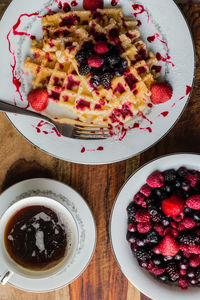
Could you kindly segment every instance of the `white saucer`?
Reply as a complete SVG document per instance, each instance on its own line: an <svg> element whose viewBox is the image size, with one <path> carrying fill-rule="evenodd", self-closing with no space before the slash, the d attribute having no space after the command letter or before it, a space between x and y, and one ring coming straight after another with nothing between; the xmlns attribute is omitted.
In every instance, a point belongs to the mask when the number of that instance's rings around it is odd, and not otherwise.
<svg viewBox="0 0 200 300"><path fill-rule="evenodd" d="M96 228L93 216L88 206L82 197L70 187L57 181L49 179L40 178L38 179L32 179L23 181L12 186L2 193L0 197L0 216L4 213L7 208L15 202L23 198L40 195L51 198L63 204L72 214L77 224L79 235L79 242L77 251L71 263L62 271L57 274L46 279L29 279L15 274L10 280L9 283L15 287L24 290L34 292L46 292L61 288L75 280L85 269L89 263L93 255L96 243ZM0 274L4 272L6 268L1 260L0 269Z"/></svg>

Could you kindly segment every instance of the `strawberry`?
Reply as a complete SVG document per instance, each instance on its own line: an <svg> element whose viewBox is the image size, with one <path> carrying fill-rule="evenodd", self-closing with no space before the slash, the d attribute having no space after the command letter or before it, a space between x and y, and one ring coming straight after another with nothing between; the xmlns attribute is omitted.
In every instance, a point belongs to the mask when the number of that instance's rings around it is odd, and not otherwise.
<svg viewBox="0 0 200 300"><path fill-rule="evenodd" d="M150 175L147 179L147 181L146 181L149 186L153 188L158 188L162 186L163 186L164 182L164 178L162 174L160 172L156 171Z"/></svg>
<svg viewBox="0 0 200 300"><path fill-rule="evenodd" d="M176 241L172 236L168 235L166 235L158 246L158 247L160 251L163 256L172 256L176 255L176 254L179 250L179 246Z"/></svg>
<svg viewBox="0 0 200 300"><path fill-rule="evenodd" d="M173 92L172 88L169 84L164 82L165 83L156 83L152 85L151 90L151 100L153 104L160 104L166 102L171 99Z"/></svg>
<svg viewBox="0 0 200 300"><path fill-rule="evenodd" d="M84 0L83 3L83 8L86 10L96 10L97 8L101 8L102 10L103 6L103 0Z"/></svg>
<svg viewBox="0 0 200 300"><path fill-rule="evenodd" d="M45 90L39 89L35 89L37 90L33 90L28 94L27 98L29 103L34 110L38 111L42 111L47 107L48 103L48 92Z"/></svg>
<svg viewBox="0 0 200 300"><path fill-rule="evenodd" d="M103 62L102 58L100 56L93 54L95 55L93 55L88 59L88 63L90 67L96 68L100 68L102 66Z"/></svg>
<svg viewBox="0 0 200 300"><path fill-rule="evenodd" d="M143 208L139 209L136 213L136 214L135 218L137 222L140 222L145 223L150 221L150 214L144 209Z"/></svg>
<svg viewBox="0 0 200 300"><path fill-rule="evenodd" d="M108 51L108 47L106 43L107 42L102 41L98 41L95 45L94 47L94 51L99 54L104 54Z"/></svg>
<svg viewBox="0 0 200 300"><path fill-rule="evenodd" d="M177 196L174 195L170 197L163 200L162 205L162 209L165 214L166 215L172 217L178 216L183 210L185 205L185 203L183 199Z"/></svg>
<svg viewBox="0 0 200 300"><path fill-rule="evenodd" d="M194 195L193 195L189 197L186 201L187 206L192 209L199 210L200 208L200 195L198 194Z"/></svg>

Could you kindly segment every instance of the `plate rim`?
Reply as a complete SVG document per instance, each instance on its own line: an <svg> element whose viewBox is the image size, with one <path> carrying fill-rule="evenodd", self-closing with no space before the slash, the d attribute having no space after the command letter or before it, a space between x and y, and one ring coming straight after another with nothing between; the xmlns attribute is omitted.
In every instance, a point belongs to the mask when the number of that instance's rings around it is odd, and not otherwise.
<svg viewBox="0 0 200 300"><path fill-rule="evenodd" d="M195 51L195 45L193 36L191 30L187 21L186 18L178 5L178 4L173 1L167 0L171 3L173 2L173 3L178 10L182 17L187 27L192 44L194 61L193 60L194 66L192 81L190 94L188 96L184 106L181 111L178 117L175 121L165 133L158 139L153 143L142 150L135 153L122 158L112 159L102 161L102 159L101 159L97 161L96 162L94 158L93 161L87 161L87 158L82 161L80 161L78 156L77 155L77 159L65 158L61 155L54 154L53 151L43 149L38 145L35 144L18 129L10 118L9 113L5 113L5 114L10 122L13 126L27 141L40 150L49 155L58 159L74 163L76 163L84 165L100 165L116 163L118 162L127 160L140 154L154 146L159 142L170 132L180 119L184 112L193 92L195 82L197 67L197 59ZM9 4L4 13L0 21L0 23L2 19L7 10L16 0L14 0ZM66 137L66 142L67 142L67 138L68 140L70 139Z"/></svg>

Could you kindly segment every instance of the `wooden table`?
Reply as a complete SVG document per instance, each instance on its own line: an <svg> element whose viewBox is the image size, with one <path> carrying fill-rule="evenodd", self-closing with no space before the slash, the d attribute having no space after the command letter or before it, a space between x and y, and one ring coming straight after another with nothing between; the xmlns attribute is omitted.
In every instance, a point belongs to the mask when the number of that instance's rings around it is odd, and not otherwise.
<svg viewBox="0 0 200 300"><path fill-rule="evenodd" d="M120 270L116 262L112 253L109 237L109 220L112 206L116 196L120 188L124 182L131 174L136 169L143 164L154 158L168 153L179 152L200 152L200 4L182 4L180 6L188 21L193 34L197 52L197 74L195 82L195 86L189 103L185 111L179 121L169 134L153 147L142 154L126 161L110 165L94 166L90 166L75 164L59 160L48 155L38 149L32 145L17 132L2 112L0 115L0 173L1 191L15 183L25 179L37 177L47 177L55 179L70 185L84 197L92 210L96 221L98 238L96 250L93 258L89 266L79 278L68 286L60 290L54 292L43 294L35 294L24 292L14 288L8 284L4 287L0 286L0 300L65 300L143 300L148 299L129 283ZM0 14L2 14L11 0L0 0Z"/></svg>

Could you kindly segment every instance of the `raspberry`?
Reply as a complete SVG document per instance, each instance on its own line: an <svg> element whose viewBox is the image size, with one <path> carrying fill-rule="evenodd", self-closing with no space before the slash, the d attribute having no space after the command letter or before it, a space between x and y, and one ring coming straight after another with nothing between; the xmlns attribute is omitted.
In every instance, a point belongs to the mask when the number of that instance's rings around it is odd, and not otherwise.
<svg viewBox="0 0 200 300"><path fill-rule="evenodd" d="M89 74L91 67L87 64L83 63L83 65L82 63L78 69L78 71L81 76L85 76L85 75Z"/></svg>
<svg viewBox="0 0 200 300"><path fill-rule="evenodd" d="M37 90L33 90L28 94L27 98L29 103L34 110L38 111L42 111L47 107L48 103L48 92L45 90L39 89L35 89Z"/></svg>
<svg viewBox="0 0 200 300"><path fill-rule="evenodd" d="M172 256L177 255L175 254L179 251L179 247L177 243L174 238L169 235L166 235L161 242L158 247L159 247L160 250L162 255L167 256Z"/></svg>
<svg viewBox="0 0 200 300"><path fill-rule="evenodd" d="M159 266L154 266L151 271L156 275L159 275L165 272L165 269L163 268L157 267Z"/></svg>
<svg viewBox="0 0 200 300"><path fill-rule="evenodd" d="M184 252L188 252L188 246L185 244L179 244L179 246L180 250Z"/></svg>
<svg viewBox="0 0 200 300"><path fill-rule="evenodd" d="M169 198L163 200L162 205L162 209L165 214L166 215L172 217L178 216L183 210L185 205L184 200L181 198L177 196L174 195Z"/></svg>
<svg viewBox="0 0 200 300"><path fill-rule="evenodd" d="M164 234L164 230L165 230L164 226L163 226L160 224L155 224L154 226L154 230L157 231L160 236L163 236Z"/></svg>
<svg viewBox="0 0 200 300"><path fill-rule="evenodd" d="M141 193L147 197L149 197L151 193L151 187L146 184L142 186L140 190L140 194Z"/></svg>
<svg viewBox="0 0 200 300"><path fill-rule="evenodd" d="M127 209L128 217L130 223L133 223L135 220L136 213L138 209L136 205L135 206L134 202L132 202L128 205Z"/></svg>
<svg viewBox="0 0 200 300"><path fill-rule="evenodd" d="M199 210L200 208L200 195L198 194L190 196L186 201L186 205L190 208L192 209Z"/></svg>
<svg viewBox="0 0 200 300"><path fill-rule="evenodd" d="M142 205L143 201L144 201L145 197L143 194L139 193L137 193L134 197L134 202L138 205Z"/></svg>
<svg viewBox="0 0 200 300"><path fill-rule="evenodd" d="M164 234L165 235L169 235L176 238L178 234L178 232L175 228L171 228L169 227L165 229Z"/></svg>
<svg viewBox="0 0 200 300"><path fill-rule="evenodd" d="M189 264L191 267L195 267L194 268L199 266L200 264L200 259L199 255L192 255L189 260Z"/></svg>
<svg viewBox="0 0 200 300"><path fill-rule="evenodd" d="M178 285L183 289L187 289L188 285L188 282L186 278L185 277L181 277L178 281Z"/></svg>
<svg viewBox="0 0 200 300"><path fill-rule="evenodd" d="M150 221L150 214L144 209L143 208L139 209L136 213L136 214L135 218L137 222L140 222L145 223Z"/></svg>
<svg viewBox="0 0 200 300"><path fill-rule="evenodd" d="M191 229L196 226L196 223L192 217L186 217L182 220L181 224L183 224L186 229Z"/></svg>
<svg viewBox="0 0 200 300"><path fill-rule="evenodd" d="M180 271L181 276L182 275L186 275L187 271L182 269Z"/></svg>
<svg viewBox="0 0 200 300"><path fill-rule="evenodd" d="M139 232L140 233L145 234L151 230L152 226L153 225L149 222L145 222L147 223L138 223L137 225L137 229Z"/></svg>
<svg viewBox="0 0 200 300"><path fill-rule="evenodd" d="M89 57L91 58L88 59L88 63L90 67L96 68L100 68L103 64L103 59L99 56L95 54Z"/></svg>
<svg viewBox="0 0 200 300"><path fill-rule="evenodd" d="M136 224L132 223L131 222L128 226L128 231L133 232L134 232L138 229L137 228Z"/></svg>
<svg viewBox="0 0 200 300"><path fill-rule="evenodd" d="M108 47L106 43L107 42L102 41L98 41L95 45L94 47L94 51L99 54L104 54L108 51Z"/></svg>
<svg viewBox="0 0 200 300"><path fill-rule="evenodd" d="M150 187L154 188L158 188L163 186L164 182L164 178L162 174L159 172L157 171L153 173L147 178L147 183Z"/></svg>
<svg viewBox="0 0 200 300"><path fill-rule="evenodd" d="M197 184L198 178L199 177L195 174L187 173L187 174L184 178L184 179L189 181L191 186L193 187Z"/></svg>
<svg viewBox="0 0 200 300"><path fill-rule="evenodd" d="M160 104L166 102L171 99L173 92L172 87L167 83L156 83L152 85L151 90L151 100L153 104Z"/></svg>
<svg viewBox="0 0 200 300"><path fill-rule="evenodd" d="M200 245L189 245L188 248L190 253L196 254L200 254Z"/></svg>
<svg viewBox="0 0 200 300"><path fill-rule="evenodd" d="M146 269L148 270L152 270L153 266L153 264L151 260L150 259L148 265Z"/></svg>

